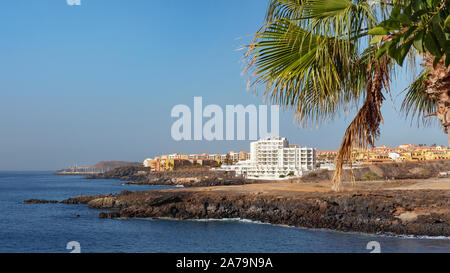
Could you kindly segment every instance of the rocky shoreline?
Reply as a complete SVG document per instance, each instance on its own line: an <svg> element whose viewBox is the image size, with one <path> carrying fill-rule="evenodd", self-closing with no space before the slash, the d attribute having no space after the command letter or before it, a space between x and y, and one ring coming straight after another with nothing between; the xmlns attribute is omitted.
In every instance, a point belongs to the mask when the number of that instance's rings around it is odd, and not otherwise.
<svg viewBox="0 0 450 273"><path fill-rule="evenodd" d="M309 228L316 228L368 233L376 233L426 236L450 236L450 190L387 190L353 191L339 193L331 192L299 192L291 193L237 190L226 190L230 187L220 187L210 190L217 187L210 187L199 190L182 189L131 192L126 190L118 194L73 197L59 202L66 204L87 204L89 208L103 210L99 214L99 218L152 218L197 219L210 219L239 218L267 223ZM27 199L26 203L38 203L39 200L31 202Z"/></svg>

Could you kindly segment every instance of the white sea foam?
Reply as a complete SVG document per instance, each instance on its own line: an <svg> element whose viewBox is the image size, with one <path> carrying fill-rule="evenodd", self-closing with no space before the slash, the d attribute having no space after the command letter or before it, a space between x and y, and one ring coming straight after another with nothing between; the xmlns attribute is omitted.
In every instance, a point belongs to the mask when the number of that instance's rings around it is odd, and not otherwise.
<svg viewBox="0 0 450 273"><path fill-rule="evenodd" d="M192 219L180 220L183 221L206 222L239 222L249 224L258 224L267 225L278 226L286 228L291 228L312 231L321 231L342 233L360 235L374 237L392 237L408 239L434 240L450 240L450 236L428 236L424 235L420 236L414 235L406 235L390 233L368 233L353 231L342 231L324 228L314 228L298 227L289 225L281 224L273 224L266 222L256 221L248 219L236 218L208 218L206 219ZM142 219L155 220L159 219L161 220L180 221L179 219L167 217L160 217L158 218L139 218Z"/></svg>
<svg viewBox="0 0 450 273"><path fill-rule="evenodd" d="M259 224L274 225L269 223L264 222L251 220L247 219L235 218L210 218L206 219L187 219L188 221L205 222L238 222L254 224Z"/></svg>
<svg viewBox="0 0 450 273"><path fill-rule="evenodd" d="M436 236L418 235L407 235L389 234L378 234L382 236L393 237L398 237L408 239L419 239L436 240L450 240L450 236Z"/></svg>
<svg viewBox="0 0 450 273"><path fill-rule="evenodd" d="M343 233L349 234L355 234L367 236L380 237L393 237L409 239L437 240L450 240L450 236L431 236L423 235L419 236L415 235L406 235L390 233L368 233L353 231L342 231L330 229L322 228L312 228L298 227L289 225L281 224L273 224L266 222L256 221L248 219L234 218L210 218L208 219L187 219L188 221L205 222L215 222L213 221L224 222L230 221L252 224L260 224L278 226L288 228L292 228L313 231L319 231L317 230L323 231Z"/></svg>

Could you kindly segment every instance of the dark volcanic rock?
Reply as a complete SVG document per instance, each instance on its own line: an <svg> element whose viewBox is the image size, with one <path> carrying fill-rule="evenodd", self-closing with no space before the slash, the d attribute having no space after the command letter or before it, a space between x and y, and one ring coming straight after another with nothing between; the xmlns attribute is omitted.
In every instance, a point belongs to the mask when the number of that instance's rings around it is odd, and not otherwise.
<svg viewBox="0 0 450 273"><path fill-rule="evenodd" d="M53 203L57 203L59 202L55 200L51 200L35 199L28 199L30 200L25 200L24 203L31 204L38 204Z"/></svg>
<svg viewBox="0 0 450 273"><path fill-rule="evenodd" d="M103 173L92 175L87 176L86 178L91 179L111 179L130 180L139 179L140 177L144 177L144 176L141 172L147 173L148 172L148 168L142 167L131 166L127 167L120 167Z"/></svg>
<svg viewBox="0 0 450 273"><path fill-rule="evenodd" d="M265 184L257 187L228 187L130 192L126 191L116 194L74 197L60 202L66 204L86 204L91 208L106 210L99 214L99 218L125 218L150 217L155 218L168 217L178 219L240 218L269 223L311 228L323 228L344 231L352 231L370 233L385 233L438 236L450 236L450 190L396 190L382 189L354 190L346 192L320 192L277 190L264 190ZM109 173L105 173L103 178L132 178L145 184L154 184L169 183L188 186L223 185L237 183L247 183L226 174L218 174L203 170L187 170L157 173L150 173L140 168L125 168ZM23 202L28 203L57 203L53 201L31 199Z"/></svg>
<svg viewBox="0 0 450 273"><path fill-rule="evenodd" d="M102 212L99 214L99 218L116 218L120 217L120 213L118 212Z"/></svg>
<svg viewBox="0 0 450 273"><path fill-rule="evenodd" d="M61 203L68 204L87 204L92 200L99 198L107 197L112 195L96 195L94 196L79 196L71 198L61 201Z"/></svg>
<svg viewBox="0 0 450 273"><path fill-rule="evenodd" d="M116 195L77 198L82 201L91 200L88 206L100 209L115 210L111 212L101 212L99 218L106 218L167 217L181 219L238 218L270 223L312 228L323 228L344 231L353 231L371 233L387 233L438 236L450 236L450 191L446 190L420 191L383 191L339 193L330 192L324 193L300 192L296 195L280 196L252 193L240 193L177 190L175 191L151 191L131 193L127 192Z"/></svg>

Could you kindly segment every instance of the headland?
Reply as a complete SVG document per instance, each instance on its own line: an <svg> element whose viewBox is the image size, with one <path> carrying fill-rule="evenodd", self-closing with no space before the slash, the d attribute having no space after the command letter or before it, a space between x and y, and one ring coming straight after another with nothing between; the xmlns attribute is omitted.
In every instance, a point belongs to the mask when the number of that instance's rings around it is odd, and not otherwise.
<svg viewBox="0 0 450 273"><path fill-rule="evenodd" d="M329 177L322 172L301 179L295 179L272 182L262 181L256 183L243 179L239 180L243 183L215 185L204 181L226 181L224 177L216 177L212 178L207 175L202 179L198 179L196 186L173 189L134 192L124 191L118 194L73 197L59 202L66 204L86 204L89 208L100 209L99 218L150 218L201 219L239 218L267 223L309 228L331 229L340 231L423 236L450 236L450 178L439 178L435 176L427 178L393 179L380 179L376 181L360 181L355 184L345 183L343 192L331 191ZM144 174L141 169L131 171L128 167L128 175L121 176L131 180L137 178L131 175L141 171L141 184L161 184L161 180L156 181L148 180L148 173ZM177 180L181 184L196 184L188 179L173 180L174 173L160 174L169 184ZM413 173L418 171L417 166L394 166L391 168L405 168ZM187 178L192 170L175 174L175 176ZM117 174L125 170L113 171L116 175L110 178L121 179ZM367 178L367 173L361 172L358 176ZM367 170L374 173L379 170L373 168ZM447 163L440 163L445 169ZM33 199L31 203L40 203ZM440 168L431 169L438 172ZM198 175L197 170L192 175ZM404 172L398 176L405 176ZM389 171L394 176L395 172ZM430 166L424 166L429 170ZM98 178L109 178L103 176Z"/></svg>

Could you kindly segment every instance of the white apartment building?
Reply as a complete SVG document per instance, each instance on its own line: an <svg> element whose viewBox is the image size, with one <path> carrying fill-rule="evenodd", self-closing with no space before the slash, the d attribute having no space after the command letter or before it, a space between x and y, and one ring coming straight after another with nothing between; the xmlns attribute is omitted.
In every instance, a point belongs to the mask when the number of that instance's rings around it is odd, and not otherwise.
<svg viewBox="0 0 450 273"><path fill-rule="evenodd" d="M315 169L316 161L316 150L312 148L301 147L297 145L289 145L287 138L272 137L253 142L250 145L250 159L245 161L239 161L236 165L230 166L222 166L226 169L235 171L237 175L241 175L248 178L271 179L276 179L292 177L299 177L306 173Z"/></svg>

